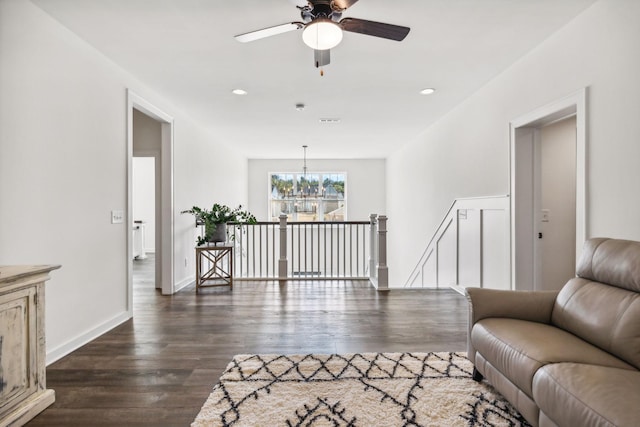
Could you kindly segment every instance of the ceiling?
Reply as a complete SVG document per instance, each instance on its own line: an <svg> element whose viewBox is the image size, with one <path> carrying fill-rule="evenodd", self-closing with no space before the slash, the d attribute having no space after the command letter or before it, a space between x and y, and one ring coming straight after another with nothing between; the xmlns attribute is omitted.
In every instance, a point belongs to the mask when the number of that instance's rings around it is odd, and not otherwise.
<svg viewBox="0 0 640 427"><path fill-rule="evenodd" d="M35 4L208 129L215 140L227 142L250 158L301 158L303 144L309 145L308 158L384 158L404 144L418 137L423 131L458 104L589 6L596 0L361 0L346 11L342 17L353 17L412 27L405 41L399 42L346 32L342 43L331 51L331 64L325 67L323 77L313 63L313 51L302 42L301 31L283 34L245 44L235 41L234 35L301 19L292 0L31 0ZM433 86L438 92L429 96L420 95L419 90ZM231 93L234 88L244 88L249 94L240 97ZM338 118L340 123L320 124L320 118ZM296 111L296 103L305 103L304 111Z"/></svg>

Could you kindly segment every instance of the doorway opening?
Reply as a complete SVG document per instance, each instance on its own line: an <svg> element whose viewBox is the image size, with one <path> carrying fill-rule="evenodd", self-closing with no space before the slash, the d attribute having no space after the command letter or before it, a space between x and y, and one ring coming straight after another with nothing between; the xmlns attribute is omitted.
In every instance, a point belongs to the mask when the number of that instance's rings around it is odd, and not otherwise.
<svg viewBox="0 0 640 427"><path fill-rule="evenodd" d="M172 295L175 291L174 279L173 210L173 118L131 91L127 91L128 102L127 167L127 221L131 228L127 238L128 292L128 313L133 316L133 257L140 254L139 247L134 247L135 242L134 229L140 230L140 224L134 221L143 221L146 246L142 249L148 249L151 241L153 242L154 278L155 287L161 290L163 295ZM149 162L153 163L153 202L149 202L150 197L146 198L146 204L152 203L153 214L146 218L153 218L153 225L149 225L148 221L134 216L134 210L136 215L140 215L140 210L134 208L134 173L144 171L143 166L146 162L147 170L151 168Z"/></svg>
<svg viewBox="0 0 640 427"><path fill-rule="evenodd" d="M575 266L586 237L586 88L573 94L523 116L511 122L510 166L511 190L511 274L512 288L520 290L557 290L571 277L575 276Z"/></svg>
<svg viewBox="0 0 640 427"><path fill-rule="evenodd" d="M160 188L156 164L160 164L160 123L134 109L133 167L132 175L133 184L132 188L133 238L133 267L134 299L142 293L155 292L156 289L161 287L161 277L160 264L156 262L155 251L155 243L160 230L156 223L156 218L159 214L160 206L160 196L155 194ZM158 147L157 153L142 149L145 145L145 136L148 143L152 143Z"/></svg>

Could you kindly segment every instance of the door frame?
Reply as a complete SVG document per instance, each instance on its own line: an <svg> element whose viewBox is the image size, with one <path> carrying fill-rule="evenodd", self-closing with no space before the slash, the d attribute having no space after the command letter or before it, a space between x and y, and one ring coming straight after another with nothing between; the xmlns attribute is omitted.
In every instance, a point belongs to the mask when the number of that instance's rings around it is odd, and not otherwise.
<svg viewBox="0 0 640 427"><path fill-rule="evenodd" d="M587 238L587 227L588 223L586 167L587 155L587 88L583 88L573 93L510 121L510 189L511 207L510 211L511 233L511 289L534 290L535 285L537 258L535 254L535 239L534 235L536 215L534 201L534 194L537 190L533 180L535 153L534 147L538 136L536 129L575 115L576 121L576 261L580 258L583 245Z"/></svg>
<svg viewBox="0 0 640 427"><path fill-rule="evenodd" d="M156 263L160 262L161 285L162 295L172 295L175 291L174 261L175 257L174 236L174 175L173 171L174 145L174 118L131 90L127 88L127 210L126 214L127 234L126 244L127 268L127 286L128 290L127 307L129 314L133 316L133 244L132 233L129 228L133 223L133 109L138 110L161 123L161 133L160 154L161 160L160 169L155 172L160 173L161 197L160 218L156 218L156 227L160 227L160 242L156 242L156 251L160 250L160 259L156 258Z"/></svg>

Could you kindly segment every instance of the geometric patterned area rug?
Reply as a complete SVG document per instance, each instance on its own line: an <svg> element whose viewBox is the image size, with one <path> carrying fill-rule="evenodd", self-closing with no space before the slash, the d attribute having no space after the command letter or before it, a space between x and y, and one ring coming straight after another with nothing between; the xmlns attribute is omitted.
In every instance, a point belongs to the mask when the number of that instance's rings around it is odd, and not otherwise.
<svg viewBox="0 0 640 427"><path fill-rule="evenodd" d="M193 423L193 427L210 426L346 426L351 427L392 426L529 426L525 419L498 393L485 382L479 383L472 380L472 365L464 353L362 353L337 355L237 355L227 367Z"/></svg>

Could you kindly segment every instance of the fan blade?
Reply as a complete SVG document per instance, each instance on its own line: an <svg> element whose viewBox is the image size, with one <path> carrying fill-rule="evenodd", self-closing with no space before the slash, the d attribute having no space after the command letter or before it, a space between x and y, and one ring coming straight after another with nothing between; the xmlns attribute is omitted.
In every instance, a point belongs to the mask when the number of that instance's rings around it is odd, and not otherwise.
<svg viewBox="0 0 640 427"><path fill-rule="evenodd" d="M359 0L333 0L332 3L332 9L340 11L343 11L350 7L358 1Z"/></svg>
<svg viewBox="0 0 640 427"><path fill-rule="evenodd" d="M353 32L392 40L401 41L406 37L410 30L410 28L401 26L353 18L346 18L339 21L339 26L345 31Z"/></svg>
<svg viewBox="0 0 640 427"><path fill-rule="evenodd" d="M275 35L297 30L304 28L304 24L300 22L294 22L267 28L246 33L235 36L236 40L244 43L249 42L268 37Z"/></svg>
<svg viewBox="0 0 640 427"><path fill-rule="evenodd" d="M314 50L314 59L316 68L319 68L329 64L330 62L330 50L328 49L326 50Z"/></svg>

